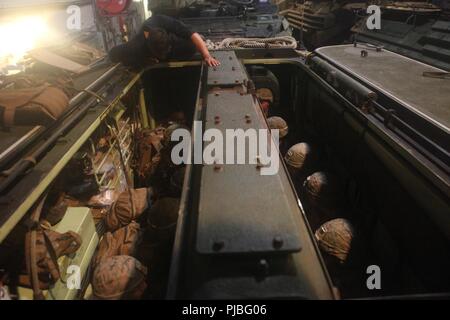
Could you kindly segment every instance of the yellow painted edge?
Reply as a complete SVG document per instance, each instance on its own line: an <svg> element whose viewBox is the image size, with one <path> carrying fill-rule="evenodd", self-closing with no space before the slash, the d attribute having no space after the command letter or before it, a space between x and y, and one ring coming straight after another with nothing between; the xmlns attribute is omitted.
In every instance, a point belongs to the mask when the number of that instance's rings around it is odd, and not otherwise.
<svg viewBox="0 0 450 320"><path fill-rule="evenodd" d="M4 240L11 231L17 224L43 193L50 184L62 170L63 168L87 140L119 100L131 89L141 76L142 72L134 77L130 82L122 91L109 105L89 127L78 139L50 171L46 176L36 187L29 196L16 210L11 216L0 228L0 243Z"/></svg>

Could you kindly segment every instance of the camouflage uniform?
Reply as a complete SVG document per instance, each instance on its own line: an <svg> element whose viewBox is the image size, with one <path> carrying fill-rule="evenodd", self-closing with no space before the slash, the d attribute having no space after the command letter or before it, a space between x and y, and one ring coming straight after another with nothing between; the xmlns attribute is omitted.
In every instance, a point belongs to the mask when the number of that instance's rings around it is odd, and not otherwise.
<svg viewBox="0 0 450 320"><path fill-rule="evenodd" d="M171 153L173 148L179 142L175 141L171 141L171 136L174 131L178 129L185 129L191 131L185 126L177 124L173 124L166 129L162 143L163 147L160 153L160 160L153 176L149 178L149 183L155 190L159 198L171 195L170 179L179 168L183 166L179 165L175 165L172 161L171 157Z"/></svg>
<svg viewBox="0 0 450 320"><path fill-rule="evenodd" d="M154 174L156 168L160 160L160 152L162 148L162 141L164 137L165 128L160 127L153 130L146 129L141 131L137 138L138 152L137 160L138 159L137 169L139 178L143 181L147 180L150 176Z"/></svg>

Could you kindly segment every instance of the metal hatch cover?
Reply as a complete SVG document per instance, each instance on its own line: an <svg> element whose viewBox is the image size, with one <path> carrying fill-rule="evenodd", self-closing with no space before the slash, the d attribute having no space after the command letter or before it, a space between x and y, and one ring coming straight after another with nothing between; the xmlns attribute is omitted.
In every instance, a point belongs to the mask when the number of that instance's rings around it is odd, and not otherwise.
<svg viewBox="0 0 450 320"><path fill-rule="evenodd" d="M426 77L423 73L441 73L445 71L411 59L384 49L378 50L361 44L356 47L352 45L343 45L324 47L316 49L316 53L350 74L355 76L366 84L370 85L415 113L435 124L446 132L450 132L450 79ZM362 54L365 50L366 55Z"/></svg>
<svg viewBox="0 0 450 320"><path fill-rule="evenodd" d="M297 252L302 248L298 233L297 221L301 215L296 198L293 192L281 162L279 171L274 175L262 175L255 164L246 164L223 164L219 170L215 165L204 165L202 169L199 197L196 247L198 252L202 254L274 253L283 252ZM221 131L226 141L225 129L267 129L263 116L257 103L251 95L242 95L229 91L218 94L210 93L208 97L208 102L206 114L205 129L215 128ZM246 153L248 158L248 143L246 143ZM221 118L218 124L217 117ZM250 123L245 119L251 119Z"/></svg>
<svg viewBox="0 0 450 320"><path fill-rule="evenodd" d="M217 67L210 67L208 70L208 86L222 86L239 85L243 84L247 77L245 72L234 51L217 51L213 52L213 56L222 63Z"/></svg>

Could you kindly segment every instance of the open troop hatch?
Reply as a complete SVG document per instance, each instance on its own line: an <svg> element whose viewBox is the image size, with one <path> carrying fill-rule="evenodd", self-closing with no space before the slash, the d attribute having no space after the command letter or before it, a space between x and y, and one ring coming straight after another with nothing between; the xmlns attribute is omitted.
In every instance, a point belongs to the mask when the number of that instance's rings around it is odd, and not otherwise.
<svg viewBox="0 0 450 320"><path fill-rule="evenodd" d="M155 244L151 230L147 229L137 256L148 269L148 288L143 298L285 298L330 299L339 297L333 287L338 287L342 298L391 297L434 297L450 291L450 240L448 110L441 109L443 103L450 101L444 80L418 77L407 80L419 86L425 80L434 93L405 91L400 83L378 80L380 67L398 68L391 58L408 68L435 69L383 50L383 65L376 61L379 51L349 46L320 48L305 60L292 50L256 50L218 51L214 53L223 62L219 70L208 69L197 61L176 62L148 67L137 74L131 74L117 65L107 69L90 87L99 97L82 93L73 112L49 129L33 131L18 128L8 133L2 132L2 170L11 168L1 180L0 215L0 268L11 280L23 273L24 253L24 235L30 223L30 214L43 193L60 188L77 195L76 178L86 173L76 171L89 163L96 191L148 187L150 181L140 178L137 171L138 133L144 128L166 123L173 113L184 114L183 123L191 129L194 144L201 139L205 128L269 128L255 93L262 88L269 89L272 95L269 116L280 116L288 122L289 132L285 143L289 146L299 142L309 142L320 156L315 163L315 171L331 171L341 182L342 216L352 221L359 234L355 263L345 283L338 283L339 276L327 269L307 218L308 208L298 197L298 183L291 178L280 153L280 169L275 176L260 176L255 165L186 165L179 202L177 226L172 239L164 248ZM64 277L44 291L47 299L76 299L90 296L90 280L95 249L105 231L102 214L85 204L69 208L60 223L52 227L62 232L67 230L80 231L84 243L76 254L58 259L60 271L72 263L80 264L83 277L81 289L66 289ZM370 291L366 284L370 265L380 266L382 289ZM349 66L346 56L356 54L362 60L361 49L370 52L365 66ZM109 147L103 150L104 161L91 162L104 136L109 136ZM23 299L32 297L32 291L10 281L11 291ZM29 154L35 155L36 164L29 162ZM423 99L429 102L429 108L421 110L425 105ZM105 162L111 165L110 171L104 169Z"/></svg>

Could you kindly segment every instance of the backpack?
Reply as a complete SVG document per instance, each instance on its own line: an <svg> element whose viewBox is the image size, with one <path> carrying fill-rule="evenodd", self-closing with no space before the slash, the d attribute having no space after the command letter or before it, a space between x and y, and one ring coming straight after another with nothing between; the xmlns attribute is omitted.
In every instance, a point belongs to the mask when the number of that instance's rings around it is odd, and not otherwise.
<svg viewBox="0 0 450 320"><path fill-rule="evenodd" d="M125 191L120 194L117 199L113 204L110 210L106 216L104 221L108 231L114 231L118 229L127 225L133 221L139 218L144 211L148 208L149 204L149 197L151 194L149 189L143 188L133 189Z"/></svg>
<svg viewBox="0 0 450 320"><path fill-rule="evenodd" d="M69 105L69 99L66 93L60 88L53 86L43 85L43 86L19 89L8 89L0 90L0 106L3 111L0 117L0 123L5 127L10 127L16 125L28 126L37 125L42 125L47 126L60 117Z"/></svg>
<svg viewBox="0 0 450 320"><path fill-rule="evenodd" d="M142 232L139 224L133 221L128 225L117 230L113 232L107 232L102 239L99 244L97 253L94 262L94 266L98 265L101 261L105 259L113 256L120 255L135 256L137 248L142 239Z"/></svg>

